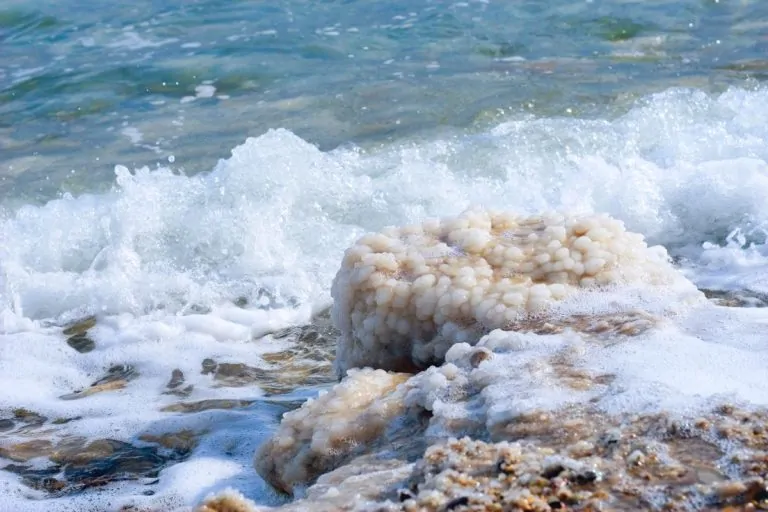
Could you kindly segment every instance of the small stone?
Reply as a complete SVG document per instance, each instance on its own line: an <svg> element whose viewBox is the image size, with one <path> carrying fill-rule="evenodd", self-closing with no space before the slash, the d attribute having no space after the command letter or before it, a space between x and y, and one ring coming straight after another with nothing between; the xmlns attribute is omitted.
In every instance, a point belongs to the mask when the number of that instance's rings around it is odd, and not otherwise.
<svg viewBox="0 0 768 512"><path fill-rule="evenodd" d="M59 425L65 424L70 422L73 421L81 419L83 417L78 416L77 417L67 418L57 418L52 421L52 424Z"/></svg>
<svg viewBox="0 0 768 512"><path fill-rule="evenodd" d="M95 381L91 386L96 386L107 383L118 381L130 381L139 376L139 372L132 366L127 364L118 364L110 367L107 371L105 376Z"/></svg>
<svg viewBox="0 0 768 512"><path fill-rule="evenodd" d="M117 390L125 388L127 382L124 380L118 380L95 385L84 390L80 390L72 393L60 396L59 398L63 400L75 400L84 398L100 392Z"/></svg>
<svg viewBox="0 0 768 512"><path fill-rule="evenodd" d="M174 389L178 387L185 382L185 378L183 372L179 369L172 370L171 378L167 385L167 389Z"/></svg>
<svg viewBox="0 0 768 512"><path fill-rule="evenodd" d="M178 453L190 453L197 445L199 440L199 436L196 432L186 429L178 432L159 435L145 434L141 435L139 439L146 442L158 444L163 447L174 451Z"/></svg>
<svg viewBox="0 0 768 512"><path fill-rule="evenodd" d="M179 412L188 413L199 412L212 409L232 409L246 407L252 404L253 400L239 400L217 399L210 399L197 402L181 403L173 404L162 408L161 412Z"/></svg>
<svg viewBox="0 0 768 512"><path fill-rule="evenodd" d="M44 424L47 418L37 413L24 408L18 408L13 410L13 414L15 419L24 423L28 425L40 425Z"/></svg>
<svg viewBox="0 0 768 512"><path fill-rule="evenodd" d="M216 361L210 358L207 358L202 361L202 369L201 373L204 375L214 372L217 366Z"/></svg>
<svg viewBox="0 0 768 512"><path fill-rule="evenodd" d="M558 464L548 468L542 473L542 477L546 478L546 479L550 480L560 475L565 469L562 465Z"/></svg>
<svg viewBox="0 0 768 512"><path fill-rule="evenodd" d="M70 400L79 399L101 392L123 389L128 382L138 377L139 373L133 366L126 364L112 365L107 371L105 375L94 382L89 388L58 397L63 400Z"/></svg>
<svg viewBox="0 0 768 512"><path fill-rule="evenodd" d="M90 316L74 323L70 325L63 329L62 334L66 336L80 335L86 333L90 329L96 325L97 321L96 316Z"/></svg>
<svg viewBox="0 0 768 512"><path fill-rule="evenodd" d="M448 502L445 507L445 510L448 511L452 510L461 506L465 506L469 504L469 497L463 496L454 499Z"/></svg>
<svg viewBox="0 0 768 512"><path fill-rule="evenodd" d="M726 482L720 485L716 488L716 492L721 499L726 499L735 497L743 494L747 491L747 486L742 482L737 482L732 481L730 482Z"/></svg>
<svg viewBox="0 0 768 512"><path fill-rule="evenodd" d="M573 481L575 483L578 485L586 485L595 482L598 478L598 474L594 471L589 470L582 473L579 473L574 476Z"/></svg>
<svg viewBox="0 0 768 512"><path fill-rule="evenodd" d="M751 481L747 486L746 493L747 501L756 503L760 503L768 501L768 489L766 486L765 482L759 481Z"/></svg>
<svg viewBox="0 0 768 512"><path fill-rule="evenodd" d="M89 337L84 333L82 334L77 334L68 338L66 342L69 346L75 350L80 353L86 353L90 352L95 349L95 342Z"/></svg>

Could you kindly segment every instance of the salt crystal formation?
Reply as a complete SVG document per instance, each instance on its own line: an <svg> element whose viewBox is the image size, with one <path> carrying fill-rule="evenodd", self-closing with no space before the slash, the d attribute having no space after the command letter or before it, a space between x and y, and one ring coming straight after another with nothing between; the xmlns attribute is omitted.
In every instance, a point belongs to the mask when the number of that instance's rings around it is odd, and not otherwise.
<svg viewBox="0 0 768 512"><path fill-rule="evenodd" d="M203 503L196 509L196 512L252 512L257 509L254 502L246 498L238 491L231 489L226 489L217 495L207 497Z"/></svg>
<svg viewBox="0 0 768 512"><path fill-rule="evenodd" d="M346 251L341 267L332 285L334 323L341 330L335 364L338 375L350 368L368 366L396 371L416 371L443 362L446 351L456 342L475 343L484 333L497 328L511 328L524 317L543 313L555 303L581 289L616 284L667 284L679 278L669 263L664 247L647 247L642 235L626 231L622 222L603 214L569 217L554 213L535 217L522 217L507 213L470 210L454 218L427 221L419 225L386 229L382 233L365 235Z"/></svg>
<svg viewBox="0 0 768 512"><path fill-rule="evenodd" d="M259 448L253 461L259 474L273 486L285 492L293 493L296 487L309 483L320 475L339 466L355 452L365 450L370 443L379 437L387 423L403 413L402 399L386 399L387 395L408 378L407 374L388 373L382 370L349 370L347 378L330 392L305 402L302 407L284 415L279 429L271 439Z"/></svg>

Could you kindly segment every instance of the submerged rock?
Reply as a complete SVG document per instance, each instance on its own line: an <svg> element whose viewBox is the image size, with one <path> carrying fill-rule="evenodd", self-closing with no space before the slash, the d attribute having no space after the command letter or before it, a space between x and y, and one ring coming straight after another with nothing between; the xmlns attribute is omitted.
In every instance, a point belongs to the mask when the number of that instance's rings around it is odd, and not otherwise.
<svg viewBox="0 0 768 512"><path fill-rule="evenodd" d="M91 316L75 322L69 325L62 330L62 334L66 336L82 335L95 326L97 322L96 316Z"/></svg>
<svg viewBox="0 0 768 512"><path fill-rule="evenodd" d="M88 336L88 331L96 325L97 321L96 317L91 316L76 322L63 329L62 334L68 337L66 341L69 346L81 353L87 353L95 349L95 343L92 338Z"/></svg>
<svg viewBox="0 0 768 512"><path fill-rule="evenodd" d="M95 349L95 343L90 337L85 334L78 334L68 338L66 342L72 348L81 353L86 353L90 352Z"/></svg>
<svg viewBox="0 0 768 512"><path fill-rule="evenodd" d="M164 412L194 413L214 409L231 409L247 407L255 402L251 400L215 399L208 399L195 402L185 402L173 404L166 406L161 409Z"/></svg>
<svg viewBox="0 0 768 512"><path fill-rule="evenodd" d="M19 475L28 486L56 495L77 493L89 488L103 486L116 481L148 479L155 482L160 470L171 464L185 459L191 452L197 441L194 433L183 431L178 433L142 436L142 440L153 444L149 446L140 446L112 439L101 439L90 441L83 437L66 437L55 443L49 440L35 440L0 449L0 457L9 458L18 462L25 463L35 458L46 458L51 463L41 469L40 465L10 464L1 468Z"/></svg>
<svg viewBox="0 0 768 512"><path fill-rule="evenodd" d="M108 369L105 375L92 383L91 387L58 397L63 400L75 400L87 397L97 393L122 389L126 386L128 382L138 377L139 373L133 366L120 364L112 366Z"/></svg>

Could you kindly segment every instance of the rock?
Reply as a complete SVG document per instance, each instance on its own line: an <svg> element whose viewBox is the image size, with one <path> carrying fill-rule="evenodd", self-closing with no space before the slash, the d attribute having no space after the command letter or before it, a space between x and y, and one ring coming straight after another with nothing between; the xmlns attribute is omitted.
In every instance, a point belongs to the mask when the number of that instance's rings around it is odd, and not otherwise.
<svg viewBox="0 0 768 512"><path fill-rule="evenodd" d="M40 439L0 449L0 455L22 463L40 457L48 458L53 465L39 470L39 466L9 465L2 469L19 474L26 485L56 495L76 493L91 487L102 486L114 481L155 478L161 469L188 456L195 442L194 436L189 432L183 431L178 433L148 438L148 442L156 441L166 449L161 455L156 446L140 447L116 440L104 439L90 441L82 437L66 437L54 445L50 440Z"/></svg>
<svg viewBox="0 0 768 512"><path fill-rule="evenodd" d="M196 402L178 403L166 406L160 410L164 412L173 412L192 413L215 409L230 409L247 407L255 402L252 400L240 400L218 399L210 399Z"/></svg>
<svg viewBox="0 0 768 512"><path fill-rule="evenodd" d="M78 334L68 338L66 342L71 347L77 351L81 353L87 353L95 349L95 342L89 337L85 334Z"/></svg>
<svg viewBox="0 0 768 512"><path fill-rule="evenodd" d="M404 405L402 397L395 393L397 386L408 378L408 374L396 374L378 370L350 370L346 379L329 392L309 400L299 409L285 414L278 430L259 450L254 457L254 464L260 475L276 488L291 494L297 487L306 486L322 474L337 468L353 456L367 450L383 433L389 422L403 413Z"/></svg>
<svg viewBox="0 0 768 512"><path fill-rule="evenodd" d="M5 447L0 447L0 457L6 458L18 462L26 462L31 459L48 455L51 451L53 445L50 440L38 439L15 444Z"/></svg>
<svg viewBox="0 0 768 512"><path fill-rule="evenodd" d="M136 378L139 374L136 369L129 365L114 365L107 370L106 375L93 382L89 388L58 397L63 400L72 400L81 399L97 393L122 389L126 386L128 382Z"/></svg>
<svg viewBox="0 0 768 512"><path fill-rule="evenodd" d="M174 395L183 398L189 397L194 389L194 386L190 384L182 388L182 386L186 380L182 371L178 369L174 369L167 385L166 384L167 390L162 394Z"/></svg>
<svg viewBox="0 0 768 512"><path fill-rule="evenodd" d="M95 326L97 322L96 316L91 316L75 322L64 328L62 332L66 336L82 335Z"/></svg>
<svg viewBox="0 0 768 512"><path fill-rule="evenodd" d="M172 372L171 378L166 387L171 390L177 388L184 383L185 379L183 372L179 369L174 369Z"/></svg>
<svg viewBox="0 0 768 512"><path fill-rule="evenodd" d="M266 368L259 368L241 363L220 363L210 358L205 359L202 363L202 374L212 376L219 386L238 387L255 385L270 394L280 394L289 392L301 386L308 386L332 382L336 380L331 368L330 358L317 358L318 352L318 347L307 350L308 345L297 344L288 350L278 353L265 354L264 359L270 365Z"/></svg>
<svg viewBox="0 0 768 512"><path fill-rule="evenodd" d="M182 430L178 432L159 435L149 434L144 434L138 437L141 440L150 443L154 443L180 454L186 454L191 452L197 445L201 434L190 430Z"/></svg>

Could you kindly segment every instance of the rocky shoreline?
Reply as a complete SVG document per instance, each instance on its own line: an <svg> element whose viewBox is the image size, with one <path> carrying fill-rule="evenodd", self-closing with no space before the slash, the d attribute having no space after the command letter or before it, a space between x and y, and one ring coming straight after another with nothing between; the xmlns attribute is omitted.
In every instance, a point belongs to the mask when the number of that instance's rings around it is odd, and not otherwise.
<svg viewBox="0 0 768 512"><path fill-rule="evenodd" d="M766 304L756 294L698 290L674 270L662 249L652 248L611 219L522 218L473 212L466 217L366 238L348 252L333 288L345 297L306 326L281 330L268 336L286 342L279 351L262 354L263 367L208 357L198 363L206 385L227 388L257 387L268 393L257 400L277 404L283 419L275 432L255 452L253 463L261 478L294 501L275 507L260 506L234 488L205 498L195 512L453 511L646 510L768 510L768 389L760 359L768 334L768 320L752 313ZM2 468L19 476L24 484L49 499L125 481L138 482L150 497L162 471L190 456L207 433L201 429L143 433L130 442L63 435L62 427L75 425L79 418L51 418L20 408L0 420L0 457L11 461ZM191 374L175 369L159 392L171 401L161 411L181 415L212 410L249 408L256 400L237 398L192 400ZM114 364L89 386L59 397L70 401L124 389L140 375L131 364ZM69 348L86 353L96 344L89 334L99 321L88 318L60 328ZM124 505L120 512L189 512L191 507ZM317 384L324 390L309 400L280 401L286 393Z"/></svg>
<svg viewBox="0 0 768 512"><path fill-rule="evenodd" d="M588 414L580 407L556 414L542 414L519 420L504 442L452 438L429 447L414 463L382 451L355 458L347 464L323 476L307 490L305 498L279 508L258 507L233 491L208 500L197 512L337 510L396 511L495 511L606 510L768 510L768 493L765 476L768 472L768 411L749 412L726 404L691 422L679 421L665 414L617 418Z"/></svg>
<svg viewBox="0 0 768 512"><path fill-rule="evenodd" d="M285 414L277 432L255 453L255 468L273 487L294 495L297 501L275 509L258 506L233 490L207 499L198 512L336 510L384 511L555 510L768 510L768 411L747 401L732 404L725 396L750 396L750 382L762 386L763 380L726 362L743 356L740 350L761 345L768 334L762 320L738 313L736 307L761 305L716 293L703 294L675 272L662 248L647 248L640 237L623 231L623 225L605 217L566 219L556 216L531 219L474 211L442 223L434 221L365 237L348 251L335 282L334 322L341 330L334 368L345 378L331 390ZM740 325L738 332L718 333L701 326L719 318L721 324Z"/></svg>

